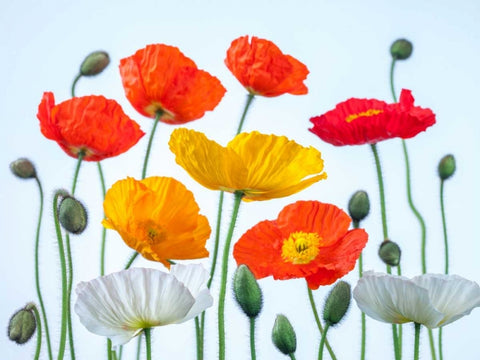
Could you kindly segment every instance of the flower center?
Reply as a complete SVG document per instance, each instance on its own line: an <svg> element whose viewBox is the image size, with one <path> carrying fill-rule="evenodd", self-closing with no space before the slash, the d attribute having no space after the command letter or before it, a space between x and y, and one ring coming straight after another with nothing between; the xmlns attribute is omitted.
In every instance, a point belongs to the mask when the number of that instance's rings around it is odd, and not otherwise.
<svg viewBox="0 0 480 360"><path fill-rule="evenodd" d="M373 116L379 114L383 112L383 110L372 109L368 109L368 110L363 112L352 114L346 117L345 121L348 123L349 123L356 119L360 117L368 117Z"/></svg>
<svg viewBox="0 0 480 360"><path fill-rule="evenodd" d="M321 239L317 233L293 232L288 239L284 240L282 247L282 253L281 255L284 261L296 264L307 264L316 258L319 252L319 246Z"/></svg>
<svg viewBox="0 0 480 360"><path fill-rule="evenodd" d="M165 240L166 240L167 235L165 231L162 227L155 223L150 221L145 225L146 235L146 241L151 245L156 245Z"/></svg>

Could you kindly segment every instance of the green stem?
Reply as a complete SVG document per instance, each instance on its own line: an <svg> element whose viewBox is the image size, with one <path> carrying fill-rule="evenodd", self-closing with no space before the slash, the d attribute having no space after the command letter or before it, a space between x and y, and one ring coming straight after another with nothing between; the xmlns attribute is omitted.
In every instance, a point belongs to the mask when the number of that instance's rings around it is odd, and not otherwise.
<svg viewBox="0 0 480 360"><path fill-rule="evenodd" d="M54 197L53 206L54 221L58 244L61 269L62 293L62 311L61 309L62 316L59 346L58 355L57 359L62 360L64 356L66 341L67 319L68 300L67 291L67 269L65 252L63 244L63 239L58 218L58 197L61 195L57 192Z"/></svg>
<svg viewBox="0 0 480 360"><path fill-rule="evenodd" d="M256 360L255 340L255 319L254 317L250 317L249 319L250 325L250 344L251 356L251 360Z"/></svg>
<svg viewBox="0 0 480 360"><path fill-rule="evenodd" d="M203 343L202 339L203 335L202 330L199 319L198 315L196 318L195 316L195 324L196 342L197 360L203 360Z"/></svg>
<svg viewBox="0 0 480 360"><path fill-rule="evenodd" d="M145 179L147 171L147 167L149 159L153 141L154 135L160 119L163 114L163 111L158 110L156 114L154 121L154 123L149 139L148 143L145 157L142 171L142 175L141 179Z"/></svg>
<svg viewBox="0 0 480 360"><path fill-rule="evenodd" d="M39 360L41 350L42 338L42 332L41 319L40 315L36 306L32 306L32 309L34 313L38 325L37 328L37 336L36 349L34 357L34 360Z"/></svg>
<svg viewBox="0 0 480 360"><path fill-rule="evenodd" d="M445 271L444 269L445 274L449 274L449 254L448 239L446 223L446 219L444 201L444 180L441 180L440 187L440 200L441 210L442 222L444 239L445 257Z"/></svg>
<svg viewBox="0 0 480 360"><path fill-rule="evenodd" d="M101 276L105 275L105 259L106 237L106 228L102 226L102 237L101 246L100 267L100 274ZM99 174L101 186L102 194L102 199L104 199L106 194L106 188L104 176L101 164L100 162L97 162L97 166Z"/></svg>
<svg viewBox="0 0 480 360"><path fill-rule="evenodd" d="M138 337L137 343L136 356L136 360L140 360L141 348L142 339L142 335L141 333Z"/></svg>
<svg viewBox="0 0 480 360"><path fill-rule="evenodd" d="M114 352L112 350L112 343L110 339L107 339L107 359L109 360L113 360Z"/></svg>
<svg viewBox="0 0 480 360"><path fill-rule="evenodd" d="M146 356L147 360L151 360L152 359L151 348L151 330L150 328L146 328L144 329L146 348Z"/></svg>
<svg viewBox="0 0 480 360"><path fill-rule="evenodd" d="M428 331L429 343L431 352L432 360L436 360L436 353L434 341L433 333L432 329L428 329ZM441 359L442 360L442 355L440 355ZM439 345L440 347L440 344Z"/></svg>
<svg viewBox="0 0 480 360"><path fill-rule="evenodd" d="M361 360L365 360L366 350L366 315L362 311L361 316L361 355L360 353ZM359 277L360 278L364 277L363 276L363 252L362 252L359 257L358 263ZM359 227L359 221L354 220L353 223L353 227L356 229L360 228Z"/></svg>
<svg viewBox="0 0 480 360"><path fill-rule="evenodd" d="M310 303L314 315L315 321L316 323L321 336L323 336L324 330L319 317L314 299L313 294L311 290L308 286L308 283L307 286L307 290ZM326 340L326 344L327 350L328 350L332 360L336 360L336 357L328 341L329 340Z"/></svg>
<svg viewBox="0 0 480 360"><path fill-rule="evenodd" d="M397 102L396 91L395 93L394 82L394 70L396 62L396 59L394 58L393 57L390 69L390 87L392 96L395 103Z"/></svg>
<svg viewBox="0 0 480 360"><path fill-rule="evenodd" d="M441 327L439 328L438 337L438 344L439 356L439 360L443 360L443 328Z"/></svg>
<svg viewBox="0 0 480 360"><path fill-rule="evenodd" d="M138 252L134 252L128 261L124 268L126 270L130 268L136 258L137 258L139 254Z"/></svg>
<svg viewBox="0 0 480 360"><path fill-rule="evenodd" d="M240 132L241 133L247 113L252 102L255 96L254 94L250 93L247 96L247 100L245 105L244 110L237 129L237 136Z"/></svg>
<svg viewBox="0 0 480 360"><path fill-rule="evenodd" d="M292 360L296 360L294 353L290 353L289 355L291 359Z"/></svg>
<svg viewBox="0 0 480 360"><path fill-rule="evenodd" d="M76 167L74 175L71 193L72 196L74 196L76 188L79 172L82 162L83 159L85 155L85 153L84 151L80 151L78 154L78 158Z"/></svg>
<svg viewBox="0 0 480 360"><path fill-rule="evenodd" d="M234 193L234 203L231 221L226 240L222 260L222 268L220 290L218 308L218 321L219 343L219 360L225 360L225 306L226 288L228 273L228 263L231 243L241 201L244 194L238 191Z"/></svg>
<svg viewBox="0 0 480 360"><path fill-rule="evenodd" d="M403 326L404 325L400 324L398 326L398 347L399 359L403 358L402 357L403 339ZM400 262L397 266L397 274L398 276L402 276L401 266Z"/></svg>
<svg viewBox="0 0 480 360"><path fill-rule="evenodd" d="M377 176L379 187L380 202L381 208L382 227L384 240L388 240L388 231L386 213L384 186L381 165L378 153L376 144L371 144L371 149L373 153L375 161Z"/></svg>
<svg viewBox="0 0 480 360"><path fill-rule="evenodd" d="M75 91L76 85L79 80L82 76L82 75L80 72L75 78L72 84L71 89L71 96L74 97L75 97Z"/></svg>
<svg viewBox="0 0 480 360"><path fill-rule="evenodd" d="M395 360L401 360L401 356L399 348L399 340L397 330L397 326L396 324L392 324L393 342L394 348L394 352Z"/></svg>
<svg viewBox="0 0 480 360"><path fill-rule="evenodd" d="M40 281L39 253L40 235L41 223L43 215L44 198L43 189L39 178L35 176L36 183L37 183L40 195L40 207L38 220L36 232L35 245L35 279L36 289L45 331L48 354L49 359L52 360L53 358L50 338L49 329L46 312L41 292Z"/></svg>
<svg viewBox="0 0 480 360"><path fill-rule="evenodd" d="M420 334L420 330L421 324L417 323L415 323L415 331L414 350L414 360L419 360L419 352Z"/></svg>
<svg viewBox="0 0 480 360"><path fill-rule="evenodd" d="M66 249L68 265L68 279L67 302L67 315L68 319L67 323L68 331L69 342L70 354L72 360L76 359L75 358L75 353L73 333L72 323L71 308L71 297L73 282L73 263L72 259L70 242L70 238L67 232L65 238L66 245Z"/></svg>
<svg viewBox="0 0 480 360"><path fill-rule="evenodd" d="M330 326L328 323L326 323L323 334L322 335L320 343L318 356L318 360L322 360L323 358L323 354L326 338L327 333Z"/></svg>

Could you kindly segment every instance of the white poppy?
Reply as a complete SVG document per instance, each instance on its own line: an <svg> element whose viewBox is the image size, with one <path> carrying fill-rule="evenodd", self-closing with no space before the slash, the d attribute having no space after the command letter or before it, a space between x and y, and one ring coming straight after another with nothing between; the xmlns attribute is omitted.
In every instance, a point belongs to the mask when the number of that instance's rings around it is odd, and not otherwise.
<svg viewBox="0 0 480 360"><path fill-rule="evenodd" d="M455 275L448 275L426 274L410 279L403 277L367 271L359 281L353 292L353 296L359 308L370 317L383 322L399 324L410 322L422 324L431 329L446 325L468 314L476 307L480 306L480 286L474 282Z"/></svg>
<svg viewBox="0 0 480 360"><path fill-rule="evenodd" d="M208 275L202 265L178 265L171 266L171 273L166 273L155 269L133 268L97 278L87 282L81 282L76 286L77 300L75 306L75 311L79 317L81 322L90 332L111 338L113 346L125 344L140 333L143 329L171 324L184 322L196 316L213 304L213 300L206 286Z"/></svg>

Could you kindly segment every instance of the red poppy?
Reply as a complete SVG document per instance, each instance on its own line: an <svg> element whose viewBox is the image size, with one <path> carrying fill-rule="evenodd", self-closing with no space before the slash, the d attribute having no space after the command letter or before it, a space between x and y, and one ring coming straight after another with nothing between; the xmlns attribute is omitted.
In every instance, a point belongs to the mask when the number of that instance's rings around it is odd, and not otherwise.
<svg viewBox="0 0 480 360"><path fill-rule="evenodd" d="M56 105L53 92L45 92L38 108L37 117L40 121L40 126L42 134L49 139L56 141L63 150L72 157L77 158L80 152L84 152L84 161L99 161L105 158L116 156L126 151L136 144L144 134L137 123L125 115L121 107L116 101L107 99L102 96L95 96L75 97Z"/></svg>
<svg viewBox="0 0 480 360"><path fill-rule="evenodd" d="M397 137L405 139L413 137L435 123L435 115L432 110L414 106L414 100L410 90L402 89L399 103L390 104L374 99L362 99L352 98L337 105L335 109L317 117L313 117L309 120L315 125L309 130L328 143L338 146L347 145L374 144L380 141Z"/></svg>
<svg viewBox="0 0 480 360"><path fill-rule="evenodd" d="M347 214L336 206L315 201L299 201L285 207L274 222L267 220L259 223L245 233L235 245L233 255L238 264L246 264L257 279L272 275L276 279L305 278L310 289L316 289L321 285L331 284L352 270L358 258L368 239L367 233L362 229L348 230L351 220Z"/></svg>
<svg viewBox="0 0 480 360"><path fill-rule="evenodd" d="M153 44L139 50L133 55L120 61L120 72L126 96L134 108L144 116L155 118L157 114L161 113L160 121L171 124L181 124L201 118L206 111L214 109L222 98L226 90L217 78L205 71L199 70L193 61L187 57L176 47L159 44Z"/></svg>
<svg viewBox="0 0 480 360"><path fill-rule="evenodd" d="M287 93L295 95L302 95L308 93L308 89L303 83L309 72L306 66L296 59L289 55L285 55L275 44L270 41L253 36L250 43L248 36L243 36L233 41L227 52L225 63L228 68L239 81L251 94L272 97L281 95Z"/></svg>

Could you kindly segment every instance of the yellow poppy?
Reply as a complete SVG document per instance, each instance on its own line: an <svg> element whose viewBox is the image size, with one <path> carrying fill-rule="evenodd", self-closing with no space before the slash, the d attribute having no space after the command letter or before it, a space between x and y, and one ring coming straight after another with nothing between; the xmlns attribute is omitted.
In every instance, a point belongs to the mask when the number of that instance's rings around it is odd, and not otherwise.
<svg viewBox="0 0 480 360"><path fill-rule="evenodd" d="M169 259L195 259L209 256L204 244L210 235L211 231L207 218L199 213L199 208L192 193L183 184L172 178L166 177L150 177L140 181L130 178L118 181L107 191L104 203L105 218L102 223L106 228L116 230L128 246L134 249L147 259L163 263L166 267L170 267Z"/></svg>
<svg viewBox="0 0 480 360"><path fill-rule="evenodd" d="M209 189L233 192L239 191L243 193L243 199L247 201L258 200L265 200L288 196L298 192L314 183L327 177L323 169L323 162L320 152L312 147L306 148L283 136L267 135L258 132L242 133L238 135L224 147L209 139L202 133L182 128L173 130L169 143L170 149L176 156L176 162L181 166L198 182Z"/></svg>

